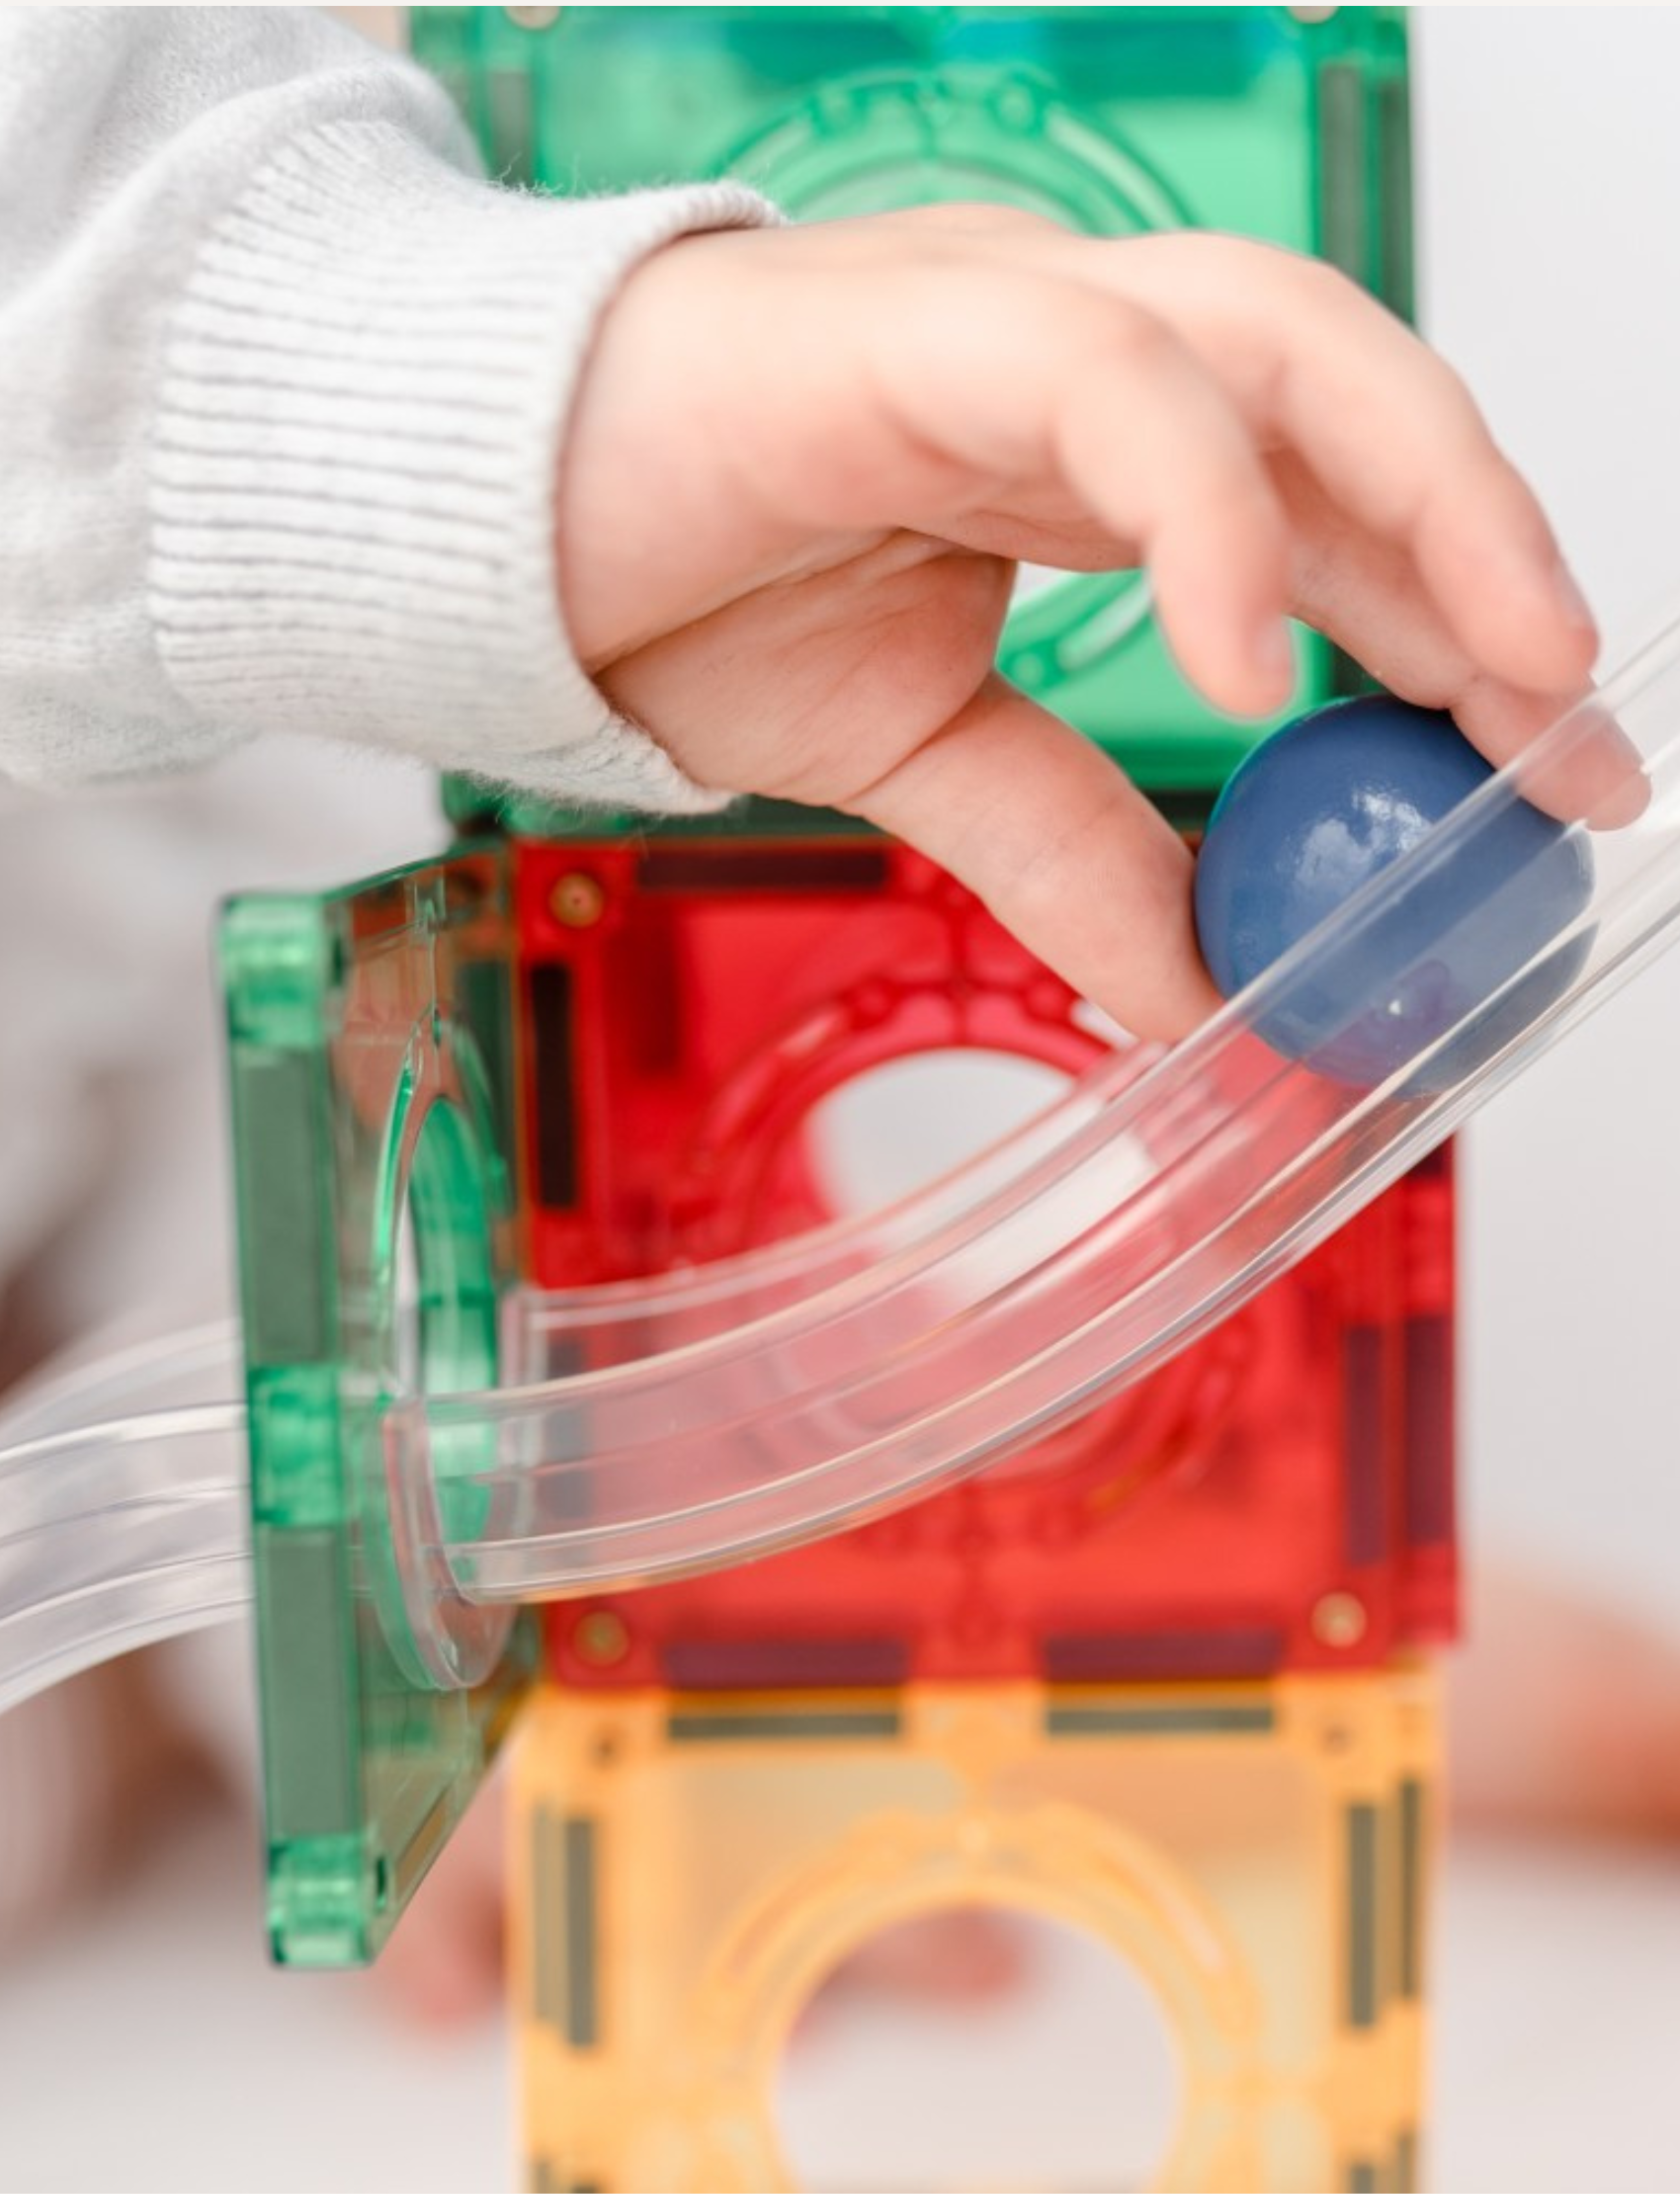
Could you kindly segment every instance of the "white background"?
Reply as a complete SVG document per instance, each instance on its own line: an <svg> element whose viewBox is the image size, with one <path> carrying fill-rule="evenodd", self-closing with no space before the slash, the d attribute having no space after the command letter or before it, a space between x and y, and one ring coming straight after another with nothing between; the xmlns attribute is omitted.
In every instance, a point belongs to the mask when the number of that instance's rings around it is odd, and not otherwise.
<svg viewBox="0 0 1680 2194"><path fill-rule="evenodd" d="M1416 32L1423 312L1429 333L1469 378L1506 446L1541 486L1617 653L1618 633L1646 630L1667 600L1680 612L1680 329L1674 240L1680 221L1680 140L1672 106L1680 76L1680 17L1669 9L1517 9L1421 10ZM1505 1543L1520 1536L1671 1615L1680 1578L1680 1470L1676 1470L1674 1372L1680 1313L1680 1166L1674 1161L1680 1045L1680 961L1668 959L1479 1117L1467 1139L1468 1493L1471 1527Z"/></svg>
<svg viewBox="0 0 1680 2194"><path fill-rule="evenodd" d="M1425 325L1475 387L1503 440L1542 488L1611 633L1644 625L1665 596L1680 606L1680 16L1665 9L1420 10L1415 47ZM243 1831L202 1829L117 1911L95 1916L0 1974L0 2186L440 2186L505 2183L506 2057L497 2037L424 2048L401 2041L367 2008L365 1985L273 1978L259 1966L257 1893ZM1649 972L1475 1122L1466 1166L1467 1524L1481 1544L1532 1549L1672 1626L1680 1600L1680 1469L1675 1468L1680 1353L1680 955ZM1482 1852L1458 1861L1444 1958L1439 2178L1456 2187L1680 2187L1664 2088L1680 2038L1680 1865ZM235 881L341 878L427 843L429 792L411 774L298 751L245 758L222 780L223 848L177 896L169 941L182 952L156 1004L180 1065L135 1072L151 1095L145 1174L90 1221L108 1281L65 1296L102 1311L157 1258L159 1211L196 1213L184 1266L215 1265L220 1231L209 993L191 960L210 892ZM85 815L29 827L37 859L59 870L106 827ZM812 2124L841 2097L833 2056L808 2070ZM162 979L162 945L135 956L125 977L138 1020L136 985ZM1071 1975L1057 2014L1077 2033L1084 1982Z"/></svg>

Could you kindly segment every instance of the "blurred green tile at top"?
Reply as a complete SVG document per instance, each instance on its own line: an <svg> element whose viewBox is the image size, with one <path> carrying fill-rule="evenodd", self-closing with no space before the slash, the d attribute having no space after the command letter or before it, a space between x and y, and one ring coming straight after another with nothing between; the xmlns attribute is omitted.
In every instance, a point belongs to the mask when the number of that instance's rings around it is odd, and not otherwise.
<svg viewBox="0 0 1680 2194"><path fill-rule="evenodd" d="M980 198L1034 209L1087 232L1118 235L1190 225L1246 233L1327 258L1407 316L1411 307L1409 149L1405 27L1400 8L440 8L410 12L412 47L458 99L495 175L560 193L594 193L730 174L758 187L796 217L829 217L918 203ZM1065 577L1025 571L999 655L1006 675L1114 752L1139 782L1155 792L1211 793L1264 728L1221 717L1189 690L1173 668L1148 614L1146 587L1132 574ZM1316 635L1301 634L1299 707L1346 689L1353 674ZM508 818L524 827L564 826L538 802L513 802ZM458 787L451 804L462 817L483 808L483 795Z"/></svg>

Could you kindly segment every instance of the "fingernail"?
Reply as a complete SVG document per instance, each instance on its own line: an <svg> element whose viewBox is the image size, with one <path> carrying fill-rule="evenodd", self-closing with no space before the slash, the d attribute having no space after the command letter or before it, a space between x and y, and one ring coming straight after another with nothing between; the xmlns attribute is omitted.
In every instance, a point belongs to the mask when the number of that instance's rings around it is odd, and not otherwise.
<svg viewBox="0 0 1680 2194"><path fill-rule="evenodd" d="M1638 820L1645 812L1653 793L1641 750L1608 714L1593 711L1594 719L1585 750L1607 783L1607 789L1598 795L1585 819L1594 830L1618 829Z"/></svg>
<svg viewBox="0 0 1680 2194"><path fill-rule="evenodd" d="M1552 577L1554 597L1564 621L1575 629L1596 638L1598 633L1596 620L1578 583L1566 563L1559 557L1554 565Z"/></svg>
<svg viewBox="0 0 1680 2194"><path fill-rule="evenodd" d="M1647 808L1653 792L1642 750L1593 695L1577 701L1554 729L1565 735L1559 750L1537 769L1531 764L1523 792L1562 821L1584 823L1593 831L1617 830L1638 819Z"/></svg>
<svg viewBox="0 0 1680 2194"><path fill-rule="evenodd" d="M1584 819L1589 829L1602 832L1625 828L1640 819L1650 804L1652 789L1649 779L1639 772L1628 772L1620 775L1614 787L1597 801Z"/></svg>

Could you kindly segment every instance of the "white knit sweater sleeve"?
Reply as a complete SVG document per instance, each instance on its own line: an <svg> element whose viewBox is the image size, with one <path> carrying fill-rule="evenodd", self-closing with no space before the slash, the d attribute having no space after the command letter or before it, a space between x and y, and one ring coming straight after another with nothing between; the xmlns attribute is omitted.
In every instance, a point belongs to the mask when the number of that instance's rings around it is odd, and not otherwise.
<svg viewBox="0 0 1680 2194"><path fill-rule="evenodd" d="M583 802L674 808L715 805L641 732L617 718L574 659L557 609L552 485L569 406L598 317L637 259L684 231L774 219L754 195L726 184L569 203L488 185L444 95L424 74L307 10L0 10L0 778L58 786L189 764L261 733L294 728L402 750L440 766Z"/></svg>

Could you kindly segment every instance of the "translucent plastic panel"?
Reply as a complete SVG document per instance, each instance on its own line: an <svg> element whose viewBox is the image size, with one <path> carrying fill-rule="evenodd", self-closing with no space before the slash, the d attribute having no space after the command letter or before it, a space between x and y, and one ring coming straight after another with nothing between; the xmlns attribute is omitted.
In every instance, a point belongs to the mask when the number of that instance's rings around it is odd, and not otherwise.
<svg viewBox="0 0 1680 2194"><path fill-rule="evenodd" d="M1382 1663L1400 1644L1453 1631L1452 1191L1444 1150L1177 1361L965 1484L862 1530L655 1588L594 1592L550 1616L554 1673L578 1684L823 1682L1054 1674L1251 1675L1282 1667ZM531 1278L543 1293L651 1279L809 1231L840 1210L872 1210L1008 1132L975 1105L1006 1065L1011 1099L1042 1107L1083 1070L1115 1066L1126 1039L1011 938L973 896L908 847L823 836L818 822L804 842L565 840L515 848L524 1032L518 1087L527 1134ZM511 1376L578 1375L619 1361L613 1335L578 1322ZM848 1200L827 1130L859 1105L871 1114Z"/></svg>
<svg viewBox="0 0 1680 2194"><path fill-rule="evenodd" d="M527 1721L516 1773L515 1976L532 2183L552 2188L767 2189L793 2184L774 2119L774 2084L794 2022L830 1971L882 1926L962 1905L1031 1912L1084 1931L1132 1967L1157 2001L1180 2058L1182 2108L1152 2185L1170 2189L1411 2186L1423 2055L1422 1962L1437 1736L1433 1686L1414 1672L1395 1671L1240 1686L930 1686L825 1696L772 1691L711 1701L650 1692L594 1700L545 1690Z"/></svg>
<svg viewBox="0 0 1680 2194"><path fill-rule="evenodd" d="M463 1604L487 1604L671 1574L858 1521L1044 1435L1164 1361L1326 1236L1666 941L1680 903L1680 766L1673 633L1451 817L1189 1041L1162 1057L1124 1055L1092 1072L1067 1102L966 1174L878 1218L656 1283L524 1297L511 1309L513 1383L496 1394L392 1404L383 1424L392 1505L410 1545L435 1554ZM1460 996L1451 977L1456 963L1483 966L1488 933L1531 933L1533 877L1488 864L1501 816L1530 790L1542 803L1621 776L1600 820L1644 798L1638 818L1588 832L1595 879L1586 904L1481 996ZM1357 1088L1274 1052L1256 1031L1317 1017L1326 1043L1373 1012L1410 1012L1419 998L1441 1006L1416 1018L1416 1050L1378 1088ZM432 1440L493 1439L482 1465L486 1530L456 1538L439 1521Z"/></svg>
<svg viewBox="0 0 1680 2194"><path fill-rule="evenodd" d="M424 1652L408 1635L383 1510L378 1424L395 1398L497 1382L499 1305L513 1278L513 1228L505 1105L507 928L502 859L470 853L318 899L247 897L227 909L221 943L228 1006L273 1942L281 1959L327 1964L372 1955L464 1807L504 1727L530 1648L510 1610L429 1629ZM436 1514L470 1532L487 1521L481 1494L454 1474L489 1449L445 1435Z"/></svg>

